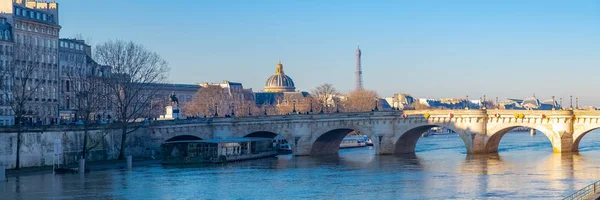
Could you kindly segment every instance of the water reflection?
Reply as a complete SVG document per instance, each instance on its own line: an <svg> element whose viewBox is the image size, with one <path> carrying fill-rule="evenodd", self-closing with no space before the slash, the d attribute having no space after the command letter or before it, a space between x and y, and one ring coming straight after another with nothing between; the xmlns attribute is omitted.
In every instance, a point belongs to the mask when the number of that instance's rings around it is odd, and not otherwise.
<svg viewBox="0 0 600 200"><path fill-rule="evenodd" d="M585 152L556 154L545 148L549 144L543 135L531 137L526 133L508 133L502 141L500 153L485 155L467 155L461 140L454 136L437 136L420 139L416 154L392 156L376 156L373 148L344 149L338 156L312 157L296 157L289 155L280 156L276 158L209 166L169 166L153 165L126 170L95 171L84 175L58 175L46 174L10 177L8 182L0 184L3 199L147 199L239 199L278 199L282 198L339 199L475 199L489 198L510 199L555 199L566 195L600 178L600 148L585 138L581 145ZM595 138L600 141L599 134Z"/></svg>

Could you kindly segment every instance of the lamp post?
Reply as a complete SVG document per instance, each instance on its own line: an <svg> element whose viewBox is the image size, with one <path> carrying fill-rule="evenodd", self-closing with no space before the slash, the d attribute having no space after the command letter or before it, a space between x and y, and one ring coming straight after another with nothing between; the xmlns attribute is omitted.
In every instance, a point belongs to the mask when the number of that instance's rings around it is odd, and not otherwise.
<svg viewBox="0 0 600 200"><path fill-rule="evenodd" d="M496 109L499 109L499 101L497 96L496 98L496 107L495 105Z"/></svg>
<svg viewBox="0 0 600 200"><path fill-rule="evenodd" d="M297 114L296 107L296 102L294 99L293 104L293 109L292 113L295 114Z"/></svg>
<svg viewBox="0 0 600 200"><path fill-rule="evenodd" d="M232 103L230 107L231 111L231 117L234 117L235 115L235 107L233 103Z"/></svg>
<svg viewBox="0 0 600 200"><path fill-rule="evenodd" d="M555 110L556 108L555 96L552 96L552 110Z"/></svg>
<svg viewBox="0 0 600 200"><path fill-rule="evenodd" d="M576 109L579 110L579 105L578 96L576 99Z"/></svg>
<svg viewBox="0 0 600 200"><path fill-rule="evenodd" d="M571 94L570 99L570 105L569 109L572 110L573 110L573 98Z"/></svg>
<svg viewBox="0 0 600 200"><path fill-rule="evenodd" d="M252 116L251 109L251 105L249 102L248 107L248 116Z"/></svg>
<svg viewBox="0 0 600 200"><path fill-rule="evenodd" d="M469 108L469 97L470 96L466 95L466 104L465 109L468 110Z"/></svg>
<svg viewBox="0 0 600 200"><path fill-rule="evenodd" d="M485 96L484 94L483 99L482 105L484 110L487 109L486 104L486 94Z"/></svg>
<svg viewBox="0 0 600 200"><path fill-rule="evenodd" d="M215 111L213 116L216 117L218 117L218 106L216 102L214 105L214 109Z"/></svg>
<svg viewBox="0 0 600 200"><path fill-rule="evenodd" d="M267 116L267 110L266 105L263 105L264 111L264 116Z"/></svg>
<svg viewBox="0 0 600 200"><path fill-rule="evenodd" d="M310 107L309 114L312 114L313 112L313 101L314 100L310 99Z"/></svg>
<svg viewBox="0 0 600 200"><path fill-rule="evenodd" d="M376 98L375 102L375 106L374 111L379 111L378 106L378 102Z"/></svg>
<svg viewBox="0 0 600 200"><path fill-rule="evenodd" d="M563 105L562 96L561 98L560 96L559 101L560 110L563 110L562 103Z"/></svg>

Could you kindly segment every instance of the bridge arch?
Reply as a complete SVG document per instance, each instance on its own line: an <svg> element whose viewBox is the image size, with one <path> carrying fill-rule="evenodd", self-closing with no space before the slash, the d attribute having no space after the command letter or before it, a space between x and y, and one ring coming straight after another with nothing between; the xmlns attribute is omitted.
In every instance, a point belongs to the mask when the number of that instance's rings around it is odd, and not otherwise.
<svg viewBox="0 0 600 200"><path fill-rule="evenodd" d="M341 142L347 135L354 131L356 131L367 136L368 138L372 138L373 132L368 129L363 127L351 126L334 126L332 127L322 128L317 131L310 143L310 156L329 155L333 155L338 154Z"/></svg>
<svg viewBox="0 0 600 200"><path fill-rule="evenodd" d="M252 132L245 135L244 137L255 137L270 138L274 138L280 134L270 131L254 131L256 132Z"/></svg>
<svg viewBox="0 0 600 200"><path fill-rule="evenodd" d="M572 151L575 152L579 151L579 146L582 139L586 135L592 131L600 129L600 125L596 124L595 124L592 126L587 127L583 128L578 129L580 130L575 129L573 135L573 140Z"/></svg>
<svg viewBox="0 0 600 200"><path fill-rule="evenodd" d="M170 138L165 141L168 142L175 141L192 140L204 140L201 138L196 136L190 135L177 135L179 136L175 136Z"/></svg>
<svg viewBox="0 0 600 200"><path fill-rule="evenodd" d="M422 134L427 131L435 127L439 127L448 129L453 131L458 134L465 144L468 152L468 146L463 137L464 133L459 129L450 124L419 124L421 125L416 125L400 131L400 135L396 137L395 141L394 150L394 154L411 154L415 152L416 145Z"/></svg>
<svg viewBox="0 0 600 200"><path fill-rule="evenodd" d="M551 127L548 127L540 125L518 124L513 124L511 125L498 127L488 130L487 137L488 135L485 145L485 153L497 153L499 149L499 145L503 137L509 132L517 128L522 127L538 130L539 131L546 136L551 143L554 148L554 145L552 143L554 135L554 132Z"/></svg>

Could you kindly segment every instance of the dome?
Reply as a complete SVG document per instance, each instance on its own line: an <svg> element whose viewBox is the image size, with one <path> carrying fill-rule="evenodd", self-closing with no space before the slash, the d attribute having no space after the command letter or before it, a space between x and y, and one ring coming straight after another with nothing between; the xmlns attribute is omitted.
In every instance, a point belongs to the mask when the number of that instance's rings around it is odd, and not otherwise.
<svg viewBox="0 0 600 200"><path fill-rule="evenodd" d="M268 78L265 84L265 86L264 90L267 92L294 92L296 88L293 81L289 76L285 75L283 69L283 65L279 62L276 69L276 73Z"/></svg>

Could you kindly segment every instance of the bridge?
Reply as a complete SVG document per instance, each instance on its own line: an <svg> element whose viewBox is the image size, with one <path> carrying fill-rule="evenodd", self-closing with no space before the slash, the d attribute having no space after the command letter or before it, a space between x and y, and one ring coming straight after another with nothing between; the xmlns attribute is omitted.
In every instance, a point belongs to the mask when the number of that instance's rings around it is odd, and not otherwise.
<svg viewBox="0 0 600 200"><path fill-rule="evenodd" d="M373 141L377 154L401 154L414 152L416 144L422 133L433 127L443 127L455 131L464 143L468 154L476 154L495 153L503 136L514 128L521 127L533 128L543 133L551 141L554 152L573 152L578 151L579 143L584 136L591 131L600 128L600 111L574 110L517 110L475 109L471 110L420 110L388 111L357 113L338 113L241 117L223 118L207 118L191 120L156 121L147 128L153 146L166 141L196 139L230 138L235 137L273 137L280 135L290 142L295 156L337 154L342 139L352 131L358 131L368 136Z"/></svg>

